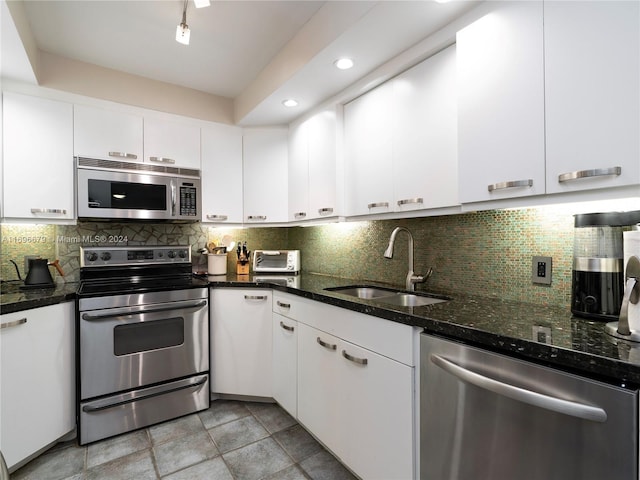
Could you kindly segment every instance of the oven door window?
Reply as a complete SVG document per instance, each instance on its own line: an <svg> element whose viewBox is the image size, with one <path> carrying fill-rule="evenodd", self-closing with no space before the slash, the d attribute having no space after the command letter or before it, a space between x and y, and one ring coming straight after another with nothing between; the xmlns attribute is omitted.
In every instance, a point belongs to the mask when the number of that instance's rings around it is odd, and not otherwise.
<svg viewBox="0 0 640 480"><path fill-rule="evenodd" d="M128 355L142 352L178 346L184 344L184 320L181 316L157 321L143 322L133 324L119 325L114 328L114 355L119 356Z"/></svg>
<svg viewBox="0 0 640 480"><path fill-rule="evenodd" d="M167 185L156 184L125 182L121 182L109 180L88 179L88 208L101 209L157 210L162 211L167 210Z"/></svg>

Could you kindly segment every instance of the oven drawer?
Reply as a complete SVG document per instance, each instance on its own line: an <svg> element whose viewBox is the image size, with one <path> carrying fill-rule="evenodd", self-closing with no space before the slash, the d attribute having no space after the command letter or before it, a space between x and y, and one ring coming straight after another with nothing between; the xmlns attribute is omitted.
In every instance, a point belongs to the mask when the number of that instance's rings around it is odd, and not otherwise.
<svg viewBox="0 0 640 480"><path fill-rule="evenodd" d="M129 390L167 381L171 379L191 376L209 370L209 319L207 298L141 306L85 311L79 313L80 395L81 400Z"/></svg>
<svg viewBox="0 0 640 480"><path fill-rule="evenodd" d="M114 395L97 400L80 403L79 416L79 443L82 445L119 434L123 432L141 428L184 415L209 408L209 377L205 374L123 394Z"/></svg>

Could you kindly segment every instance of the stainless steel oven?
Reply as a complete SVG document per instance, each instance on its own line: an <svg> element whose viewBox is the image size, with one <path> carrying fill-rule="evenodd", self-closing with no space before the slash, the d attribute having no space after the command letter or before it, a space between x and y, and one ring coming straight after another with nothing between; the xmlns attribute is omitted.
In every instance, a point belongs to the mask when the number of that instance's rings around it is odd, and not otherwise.
<svg viewBox="0 0 640 480"><path fill-rule="evenodd" d="M78 328L78 423L80 445L204 409L209 407L209 304L207 283L192 277L189 247L106 247L81 248L82 264L77 316Z"/></svg>

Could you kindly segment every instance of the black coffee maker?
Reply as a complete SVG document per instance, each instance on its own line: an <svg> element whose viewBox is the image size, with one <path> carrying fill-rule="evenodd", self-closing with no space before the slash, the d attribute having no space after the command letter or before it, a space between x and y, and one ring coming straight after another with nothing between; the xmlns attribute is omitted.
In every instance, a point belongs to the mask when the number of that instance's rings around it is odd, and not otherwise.
<svg viewBox="0 0 640 480"><path fill-rule="evenodd" d="M572 279L571 312L577 316L610 322L618 319L624 291L623 238L622 232L631 228L628 226L640 223L640 211L632 212L617 212L582 214L575 215L574 253Z"/></svg>

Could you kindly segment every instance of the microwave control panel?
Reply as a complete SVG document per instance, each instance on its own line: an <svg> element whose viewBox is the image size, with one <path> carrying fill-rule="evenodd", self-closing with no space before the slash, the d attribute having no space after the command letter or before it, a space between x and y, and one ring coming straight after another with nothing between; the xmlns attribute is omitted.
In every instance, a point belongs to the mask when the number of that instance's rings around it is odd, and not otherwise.
<svg viewBox="0 0 640 480"><path fill-rule="evenodd" d="M179 212L180 216L197 216L197 190L195 186L180 186L180 193Z"/></svg>

